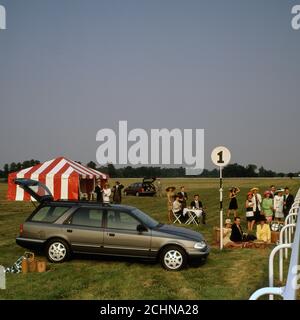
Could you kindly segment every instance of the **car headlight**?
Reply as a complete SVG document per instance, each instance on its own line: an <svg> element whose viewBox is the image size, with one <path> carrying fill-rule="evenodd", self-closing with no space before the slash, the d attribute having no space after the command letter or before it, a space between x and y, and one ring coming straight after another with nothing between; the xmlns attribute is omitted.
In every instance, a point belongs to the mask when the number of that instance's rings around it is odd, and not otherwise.
<svg viewBox="0 0 300 320"><path fill-rule="evenodd" d="M201 242L197 242L194 246L195 249L200 249L201 250L206 248L206 246L207 246L205 241L199 241Z"/></svg>

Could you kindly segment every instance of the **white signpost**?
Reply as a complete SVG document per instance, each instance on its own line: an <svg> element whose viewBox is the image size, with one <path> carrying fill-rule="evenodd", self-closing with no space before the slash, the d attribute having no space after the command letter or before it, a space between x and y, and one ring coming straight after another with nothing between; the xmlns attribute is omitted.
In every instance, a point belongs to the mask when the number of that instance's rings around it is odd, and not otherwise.
<svg viewBox="0 0 300 320"><path fill-rule="evenodd" d="M212 161L215 165L219 167L220 175L220 190L219 188L220 194L220 248L222 251L223 247L223 178L222 173L223 167L224 167L229 164L231 158L231 154L228 148L227 148L223 146L220 146L215 148L212 152L211 157Z"/></svg>

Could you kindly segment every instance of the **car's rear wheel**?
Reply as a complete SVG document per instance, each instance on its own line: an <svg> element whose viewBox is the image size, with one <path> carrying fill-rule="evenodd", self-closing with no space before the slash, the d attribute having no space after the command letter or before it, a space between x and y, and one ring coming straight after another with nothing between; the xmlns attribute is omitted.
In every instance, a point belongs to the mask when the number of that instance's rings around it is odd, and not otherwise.
<svg viewBox="0 0 300 320"><path fill-rule="evenodd" d="M125 190L124 192L124 196L127 196L127 192Z"/></svg>
<svg viewBox="0 0 300 320"><path fill-rule="evenodd" d="M139 192L136 192L136 196L138 197L140 195Z"/></svg>
<svg viewBox="0 0 300 320"><path fill-rule="evenodd" d="M177 271L182 270L185 266L186 268L187 261L187 257L185 251L181 248L177 246L169 246L165 248L164 248L162 252L160 257L160 261L162 265L166 270L173 271Z"/></svg>
<svg viewBox="0 0 300 320"><path fill-rule="evenodd" d="M48 243L46 247L46 253L47 257L50 262L59 263L63 262L69 259L70 255L70 250L69 246L66 241L65 241L61 239L53 239L48 242Z"/></svg>

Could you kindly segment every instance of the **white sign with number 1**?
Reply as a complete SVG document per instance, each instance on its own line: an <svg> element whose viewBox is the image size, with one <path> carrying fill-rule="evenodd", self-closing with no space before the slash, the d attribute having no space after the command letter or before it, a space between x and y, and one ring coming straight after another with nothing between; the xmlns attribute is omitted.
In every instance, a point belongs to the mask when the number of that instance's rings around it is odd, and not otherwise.
<svg viewBox="0 0 300 320"><path fill-rule="evenodd" d="M231 158L231 154L228 148L227 148L223 146L218 146L220 147L216 147L212 152L211 157L212 161L216 166L223 167L229 164Z"/></svg>

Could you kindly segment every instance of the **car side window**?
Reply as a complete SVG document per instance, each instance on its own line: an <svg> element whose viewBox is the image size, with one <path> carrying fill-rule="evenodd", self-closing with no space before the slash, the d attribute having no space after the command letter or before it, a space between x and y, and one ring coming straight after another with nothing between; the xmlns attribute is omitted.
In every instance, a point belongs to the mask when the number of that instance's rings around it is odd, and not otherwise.
<svg viewBox="0 0 300 320"><path fill-rule="evenodd" d="M85 226L88 227L96 227L100 228L102 226L102 222L103 212L101 209L87 208L78 208L80 209L76 210L71 219L70 222L71 225Z"/></svg>
<svg viewBox="0 0 300 320"><path fill-rule="evenodd" d="M31 219L31 221L36 222L43 222L52 223L54 222L64 214L69 208L67 207L57 207L47 206L43 206Z"/></svg>
<svg viewBox="0 0 300 320"><path fill-rule="evenodd" d="M140 223L138 220L126 212L109 210L107 213L107 227L110 228L114 229L133 230L137 231L137 227Z"/></svg>

